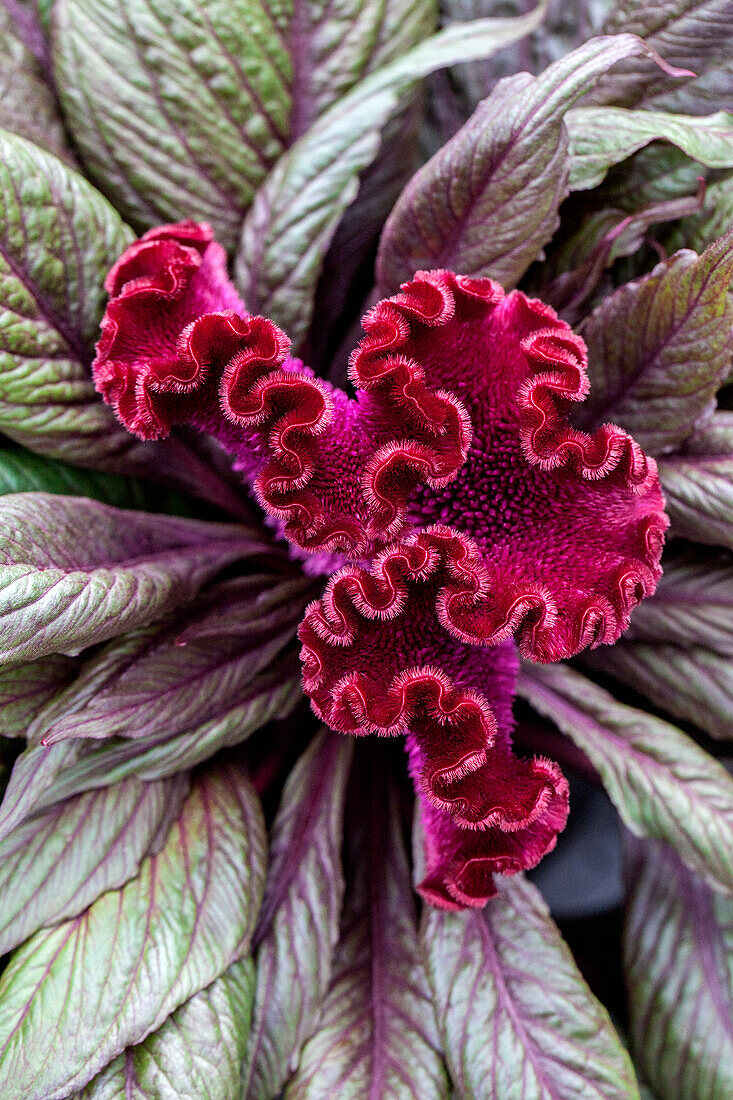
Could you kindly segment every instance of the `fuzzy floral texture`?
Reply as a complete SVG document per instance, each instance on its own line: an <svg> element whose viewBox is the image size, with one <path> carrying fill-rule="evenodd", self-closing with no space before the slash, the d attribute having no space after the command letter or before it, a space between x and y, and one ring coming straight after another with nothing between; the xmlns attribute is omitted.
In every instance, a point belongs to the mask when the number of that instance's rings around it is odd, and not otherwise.
<svg viewBox="0 0 733 1100"><path fill-rule="evenodd" d="M591 435L571 427L569 413L589 393L585 344L547 305L485 279L472 279L447 271L418 272L397 294L376 304L363 319L364 336L349 359L354 398L317 377L289 353L289 339L272 321L250 315L226 276L225 253L206 224L184 222L151 230L127 249L107 277L108 304L93 370L96 387L128 430L144 440L164 438L174 425L187 425L214 436L231 455L265 511L299 556L313 555L313 570L332 573L322 597L309 605L300 628L304 686L316 713L334 730L354 734L405 735L425 831L426 874L418 889L426 899L441 907L482 906L496 891L493 876L533 868L554 845L568 814L568 785L556 764L544 758L520 759L512 752L512 706L520 653L527 659L548 663L618 639L638 603L656 588L667 519L655 464L624 430L607 423Z"/></svg>

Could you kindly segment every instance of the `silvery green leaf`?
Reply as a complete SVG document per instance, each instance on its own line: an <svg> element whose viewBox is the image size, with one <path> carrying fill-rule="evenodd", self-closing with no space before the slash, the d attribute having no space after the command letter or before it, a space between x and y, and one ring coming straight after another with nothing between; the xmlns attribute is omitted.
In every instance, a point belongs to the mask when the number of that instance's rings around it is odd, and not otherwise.
<svg viewBox="0 0 733 1100"><path fill-rule="evenodd" d="M66 143L63 127L56 108L53 94L45 78L39 61L26 42L16 19L7 7L0 5L0 48L3 58L3 66L0 72L0 126L29 140L51 152L66 159L70 156Z"/></svg>
<svg viewBox="0 0 733 1100"><path fill-rule="evenodd" d="M451 913L427 907L423 916L422 933L439 1030L458 1100L632 1100L639 1095L632 1066L607 1013L586 985L538 890L520 875L496 881L500 892L483 910Z"/></svg>
<svg viewBox="0 0 733 1100"><path fill-rule="evenodd" d="M315 1029L321 1004L330 980L333 951L337 940L344 887L341 859L343 809L353 741L327 729L319 732L288 778L271 834L270 868L254 942L256 947L256 986L254 1016L243 1074L243 1099L268 1100L277 1094L296 1067L303 1043Z"/></svg>
<svg viewBox="0 0 733 1100"><path fill-rule="evenodd" d="M158 1029L175 1010L222 975L231 964L247 954L264 880L264 831L258 800L241 770L231 763L201 772L161 851L143 862L138 875L119 890L107 891L83 915L36 934L15 953L0 979L0 1084L4 1100L41 1100L71 1094L129 1046L136 1045Z"/></svg>
<svg viewBox="0 0 733 1100"><path fill-rule="evenodd" d="M7 737L26 737L33 716L62 688L75 676L79 665L75 659L58 654L47 656L40 660L7 664L0 666L0 735Z"/></svg>
<svg viewBox="0 0 733 1100"><path fill-rule="evenodd" d="M71 798L32 818L0 842L0 952L5 954L41 928L80 914L105 891L121 887L137 873L139 865L161 832L163 841L172 816L176 816L188 788L185 778L178 778L147 783L134 779Z"/></svg>
<svg viewBox="0 0 733 1100"><path fill-rule="evenodd" d="M635 835L664 840L675 848L685 863L715 888L733 894L733 780L726 769L681 731L648 713L620 703L607 692L566 665L523 665L517 692L575 742L595 766L624 823Z"/></svg>
<svg viewBox="0 0 733 1100"><path fill-rule="evenodd" d="M235 1100L239 1097L241 1060L249 1028L254 988L254 968L250 957L235 963L207 988L196 994L172 1014L160 1029L136 1046L130 1047L110 1064L82 1090L74 1094L73 1100Z"/></svg>
<svg viewBox="0 0 733 1100"><path fill-rule="evenodd" d="M637 1063L661 1100L727 1100L733 1092L733 899L714 894L663 843L631 841L625 863L628 894L624 939L624 958L630 1009L629 1034Z"/></svg>

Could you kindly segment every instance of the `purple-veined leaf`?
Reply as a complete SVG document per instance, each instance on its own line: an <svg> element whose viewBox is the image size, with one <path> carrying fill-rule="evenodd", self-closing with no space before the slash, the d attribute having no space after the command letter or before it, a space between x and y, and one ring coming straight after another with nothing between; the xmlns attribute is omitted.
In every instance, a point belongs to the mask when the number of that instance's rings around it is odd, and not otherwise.
<svg viewBox="0 0 733 1100"><path fill-rule="evenodd" d="M137 873L138 866L159 837L162 841L172 820L176 817L189 787L186 776L147 783L132 779L69 799L26 822L0 843L0 953L5 954L41 928L79 914L107 890L120 888Z"/></svg>
<svg viewBox="0 0 733 1100"><path fill-rule="evenodd" d="M5 837L30 816L83 791L97 789L134 776L149 781L170 776L201 763L223 748L239 744L269 721L286 718L302 699L300 671L296 656L289 655L276 661L245 688L237 704L226 713L172 738L163 733L149 738L131 739L114 738L100 742L66 741L47 747L28 747L15 761L0 809L0 838Z"/></svg>
<svg viewBox="0 0 733 1100"><path fill-rule="evenodd" d="M701 256L685 250L658 265L651 274L617 289L600 304L580 329L588 347L591 391L577 420L584 428L612 420L628 430L645 450L657 455L676 448L693 433L698 422L712 411L715 393L728 371L733 351L730 335L733 318L733 300L727 295L733 269L733 231L710 246Z"/></svg>
<svg viewBox="0 0 733 1100"><path fill-rule="evenodd" d="M730 656L722 656L703 646L682 647L674 644L645 644L641 642L622 640L606 652L587 655L587 664L611 674L643 694L661 709L677 718L690 721L714 738L733 738L733 663Z"/></svg>
<svg viewBox="0 0 733 1100"><path fill-rule="evenodd" d="M313 588L308 580L254 574L211 586L194 601L163 623L156 623L112 641L82 666L73 684L35 715L28 732L29 740L49 745L68 738L106 738L114 736L149 739L163 733L168 739L228 713L239 704L245 688L293 638Z"/></svg>
<svg viewBox="0 0 733 1100"><path fill-rule="evenodd" d="M78 668L78 660L61 655L50 655L41 660L9 664L0 666L0 735L8 737L26 737L31 718L62 688L74 677Z"/></svg>
<svg viewBox="0 0 733 1100"><path fill-rule="evenodd" d="M634 835L664 840L672 845L686 863L715 888L733 894L733 780L723 767L683 732L656 717L617 702L612 695L565 665L525 665L520 675L518 693L576 743L595 766L624 823Z"/></svg>
<svg viewBox="0 0 733 1100"><path fill-rule="evenodd" d="M223 975L176 1010L161 1028L141 1043L128 1049L111 1063L83 1089L74 1095L73 1100L234 1100L240 1096L240 1068L250 1022L254 984L254 969L251 958L247 958L232 965Z"/></svg>
<svg viewBox="0 0 733 1100"><path fill-rule="evenodd" d="M344 212L358 193L360 173L374 160L380 145L382 130L397 108L400 97L415 87L421 78L446 65L487 55L530 32L539 22L545 7L541 2L532 12L516 19L488 19L452 26L420 44L390 64L366 77L319 119L279 161L258 192L244 223L237 259L237 282L250 309L271 317L288 331L297 347L310 323L316 286L325 255Z"/></svg>
<svg viewBox="0 0 733 1100"><path fill-rule="evenodd" d="M5 5L0 4L0 47L4 61L0 79L0 126L28 139L59 156L70 159L62 125L56 109L53 94L45 79L38 59L25 41L15 16Z"/></svg>
<svg viewBox="0 0 733 1100"><path fill-rule="evenodd" d="M691 549L665 560L664 573L653 596L643 601L633 612L630 629L625 638L644 641L667 642L682 646L706 646L722 655L733 656L733 558L728 554L695 551Z"/></svg>
<svg viewBox="0 0 733 1100"><path fill-rule="evenodd" d="M571 190L586 190L600 184L611 166L619 163L652 141L663 140L673 143L691 158L710 168L729 168L733 166L733 115L723 111L701 118L666 113L610 107L580 107L568 112L565 121L568 130L571 165L569 184Z"/></svg>
<svg viewBox="0 0 733 1100"><path fill-rule="evenodd" d="M296 1068L301 1047L315 1029L321 1004L330 980L333 951L337 940L344 887L341 859L343 810L353 740L326 729L317 735L294 768L286 784L271 835L270 867L254 942L256 949L256 986L254 1015L243 1073L242 1100L272 1100Z"/></svg>
<svg viewBox="0 0 733 1100"><path fill-rule="evenodd" d="M733 1092L733 899L717 896L684 866L669 847L657 842L630 841L625 867L628 892L624 939L624 951L630 1010L629 1038L640 1069L660 1097L681 1100L727 1100Z"/></svg>
<svg viewBox="0 0 733 1100"><path fill-rule="evenodd" d="M499 894L482 910L455 913L425 908L421 932L441 1038L457 1098L463 1100L632 1100L639 1096L631 1063L604 1008L587 987L538 890L520 875L498 880Z"/></svg>
<svg viewBox="0 0 733 1100"><path fill-rule="evenodd" d="M715 179L708 183L704 200L700 211L682 220L665 243L669 251L683 247L701 251L726 232L733 221L733 171L720 178Z"/></svg>
<svg viewBox="0 0 733 1100"><path fill-rule="evenodd" d="M247 955L264 879L264 831L258 800L242 771L231 762L200 774L161 851L143 862L137 876L120 890L105 892L83 915L36 934L16 952L0 979L0 1081L4 1100L42 1100L74 1092L129 1046L141 1042L184 1002L219 978L232 963Z"/></svg>
<svg viewBox="0 0 733 1100"><path fill-rule="evenodd" d="M701 543L721 545L733 550L733 412L717 411L708 422L688 439L681 451L661 458L659 462L659 472L674 533Z"/></svg>
<svg viewBox="0 0 733 1100"><path fill-rule="evenodd" d="M83 498L70 498L41 493L20 493L0 497L0 659L18 661L59 652L71 653L148 623L194 597L203 584L228 564L262 550L259 533L245 527L115 509Z"/></svg>
<svg viewBox="0 0 733 1100"><path fill-rule="evenodd" d="M288 143L373 67L404 51L429 32L433 9L429 0L276 6L245 0L130 0L122 7L109 0L57 0L54 10L54 64L67 121L91 173L136 226L190 217L210 221L220 242L231 249L252 196Z"/></svg>
<svg viewBox="0 0 733 1100"><path fill-rule="evenodd" d="M624 58L649 51L642 41L628 34L591 40L554 64L537 78L523 72L500 82L463 127L410 181L390 216L382 236L377 264L378 282L383 293L391 293L418 269L447 267L471 276L491 276L507 287L515 284L557 228L559 206L568 193L568 142L563 116L606 69Z"/></svg>
<svg viewBox="0 0 733 1100"><path fill-rule="evenodd" d="M668 63L691 70L699 78L687 82L681 87L641 58L627 62L621 69L608 75L591 97L599 102L613 102L628 105L639 103L696 114L705 114L725 96L725 89L730 89L730 75L733 56L733 6L729 0L666 0L662 3L650 3L646 0L616 0L602 28L607 33L626 31L641 35Z"/></svg>
<svg viewBox="0 0 733 1100"><path fill-rule="evenodd" d="M358 1097L387 1097L393 1100L444 1100L449 1090L439 1047L435 1019L415 923L414 901L394 791L389 787L386 755L375 750L357 762L360 777L370 776L369 791L354 815L349 840L355 875L348 884L340 938L335 954L331 983L322 1006L318 1027L301 1052L299 1068L285 1091L286 1100L339 1100Z"/></svg>

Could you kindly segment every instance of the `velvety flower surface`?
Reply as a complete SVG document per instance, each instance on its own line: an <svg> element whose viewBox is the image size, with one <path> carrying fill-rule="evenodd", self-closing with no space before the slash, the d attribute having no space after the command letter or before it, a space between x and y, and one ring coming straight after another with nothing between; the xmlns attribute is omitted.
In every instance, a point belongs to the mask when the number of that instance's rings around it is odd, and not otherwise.
<svg viewBox="0 0 733 1100"><path fill-rule="evenodd" d="M550 662L617 639L627 626L632 609L655 589L667 520L655 464L625 431L607 423L590 435L571 426L570 411L588 394L585 345L550 307L517 291L507 294L491 279L472 279L446 271L419 272L392 297L379 302L363 317L364 336L350 358L354 397L324 381L289 354L289 339L270 320L250 315L227 279L223 252L207 225L185 222L152 230L126 250L105 281L110 297L93 370L96 386L127 428L142 439L160 439L180 423L213 435L230 454L264 509L313 572L332 573L323 596L308 607L300 631L304 686L316 712L335 730L356 734L406 734L409 762L423 810L427 870L419 891L432 902L447 907L483 905L495 891L492 876L531 868L553 847L567 817L567 784L556 764L540 757L522 761L511 751L512 707L519 652L533 661Z"/></svg>

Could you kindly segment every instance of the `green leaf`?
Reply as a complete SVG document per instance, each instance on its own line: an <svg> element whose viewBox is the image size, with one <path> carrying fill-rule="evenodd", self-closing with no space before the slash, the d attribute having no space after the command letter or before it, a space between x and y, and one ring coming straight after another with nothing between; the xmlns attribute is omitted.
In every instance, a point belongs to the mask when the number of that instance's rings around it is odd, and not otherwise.
<svg viewBox="0 0 733 1100"><path fill-rule="evenodd" d="M257 798L240 770L231 764L201 773L160 853L143 862L138 876L120 890L106 892L80 917L37 934L16 952L0 979L0 1081L4 1100L46 1100L50 1096L67 1095L85 1084L111 1060L158 1029L172 1012L222 975L231 964L246 955L257 912L264 875L264 832Z"/></svg>
<svg viewBox="0 0 733 1100"><path fill-rule="evenodd" d="M611 38L594 38L552 65L537 78L523 73L501 81L460 131L412 178L394 209L383 232L377 265L378 281L383 292L392 292L418 269L445 267L473 276L491 276L507 287L515 284L557 229L559 206L568 193L568 140L563 120L566 113L608 68L626 57L647 52L644 43L628 34Z"/></svg>
<svg viewBox="0 0 733 1100"><path fill-rule="evenodd" d="M223 975L176 1010L161 1028L139 1045L128 1048L83 1089L74 1095L73 1100L217 1100L235 1100L239 1095L241 1061L249 1028L254 987L254 966L249 958L232 965Z"/></svg>
<svg viewBox="0 0 733 1100"><path fill-rule="evenodd" d="M433 16L433 0L392 0L338 5L286 2L275 5L244 0L127 0L123 7L111 0L57 0L54 15L54 63L67 121L91 173L136 226L191 217L210 222L224 247L233 248L251 197L290 141L373 67L378 67L428 32Z"/></svg>
<svg viewBox="0 0 733 1100"><path fill-rule="evenodd" d="M521 876L497 880L499 894L482 911L446 912L426 907L421 931L441 1037L456 1095L467 1100L571 1100L633 1100L639 1096L631 1063L603 1006L596 1000L583 979L538 890Z"/></svg>
<svg viewBox="0 0 733 1100"><path fill-rule="evenodd" d="M31 720L55 694L72 680L78 670L78 661L62 655L50 655L41 660L0 666L0 735L7 737L26 737Z"/></svg>
<svg viewBox="0 0 733 1100"><path fill-rule="evenodd" d="M5 954L41 928L80 914L107 890L120 888L137 873L141 860L149 854L157 838L163 840L172 819L176 817L189 787L184 776L176 779L146 783L133 779L67 800L26 822L0 843L0 953Z"/></svg>
<svg viewBox="0 0 733 1100"><path fill-rule="evenodd" d="M286 1100L331 1100L372 1095L398 1100L444 1100L449 1090L439 1048L433 1010L415 925L413 896L394 791L385 782L387 758L375 750L374 754L357 762L359 776L370 775L369 793L359 804L350 834L350 854L355 876L347 887L345 908L330 986L323 1004L317 1028L302 1050L298 1070L285 1091Z"/></svg>
<svg viewBox="0 0 733 1100"><path fill-rule="evenodd" d="M654 716L617 702L613 696L565 665L531 666L523 666L518 688L519 694L567 735L584 751L598 772L625 825L636 835L664 840L673 846L687 864L715 888L733 893L733 780L723 767L681 731Z"/></svg>
<svg viewBox="0 0 733 1100"><path fill-rule="evenodd" d="M660 1097L681 1100L728 1100L733 1093L733 900L715 895L686 868L665 844L635 842L630 845L626 866L628 893L624 946L624 957L630 1008L630 1035L637 1063Z"/></svg>
<svg viewBox="0 0 733 1100"><path fill-rule="evenodd" d="M414 87L421 78L445 65L487 55L532 30L541 19L545 7L542 3L528 15L515 19L480 20L451 27L417 46L397 60L363 80L316 122L279 161L257 194L244 224L236 266L237 282L250 310L268 315L288 331L296 346L305 334L311 319L316 285L324 257L341 218L359 190L359 174L373 161L379 148L382 130L396 109L401 96Z"/></svg>
<svg viewBox="0 0 733 1100"><path fill-rule="evenodd" d="M141 445L120 426L95 393L89 372L104 301L103 278L132 236L111 206L79 175L56 158L19 137L0 130L0 416L0 430L12 439L50 456L88 464L113 461Z"/></svg>
<svg viewBox="0 0 733 1100"><path fill-rule="evenodd" d="M653 596L644 600L632 613L631 628L625 638L644 641L669 642L686 647L697 645L706 646L722 655L733 656L733 559L727 554L695 551L691 549L665 559L664 573Z"/></svg>
<svg viewBox="0 0 733 1100"><path fill-rule="evenodd" d="M268 574L254 574L208 587L197 599L166 620L113 640L84 664L72 685L34 715L28 734L30 740L48 745L69 738L105 739L113 736L151 739L162 734L167 739L224 715L240 704L247 686L293 638L312 591L312 584L304 578L283 578Z"/></svg>
<svg viewBox="0 0 733 1100"><path fill-rule="evenodd" d="M733 738L733 663L730 656L721 656L702 646L693 646L688 649L672 644L649 645L638 642L622 640L601 656L597 653L588 655L587 662L601 671L610 673L640 692L666 713L691 722L714 738Z"/></svg>
<svg viewBox="0 0 733 1100"><path fill-rule="evenodd" d="M733 221L733 171L708 183L702 207L698 212L682 220L665 243L672 246L671 250L683 247L701 251L726 232Z"/></svg>
<svg viewBox="0 0 733 1100"><path fill-rule="evenodd" d="M664 106L669 109L704 115L725 93L730 86L730 64L733 59L733 16L725 0L666 0L662 3L649 3L645 0L616 0L604 24L604 33L631 32L643 37L654 50L669 63L690 70L690 78L696 74L699 79L680 84L641 59L626 64L622 70L608 75L593 97L596 101Z"/></svg>
<svg viewBox="0 0 733 1100"><path fill-rule="evenodd" d="M733 550L733 412L719 411L690 437L681 451L661 458L659 462L659 471L674 534L702 543L721 545Z"/></svg>
<svg viewBox="0 0 733 1100"><path fill-rule="evenodd" d="M337 940L344 887L341 859L343 809L353 741L327 729L319 733L294 768L286 784L272 832L269 874L255 939L257 947L254 1019L244 1068L242 1090L243 1100L269 1100L279 1092L298 1063L301 1047L315 1029L318 1014L330 980L333 951Z"/></svg>
<svg viewBox="0 0 733 1100"><path fill-rule="evenodd" d="M733 168L733 115L723 111L701 118L657 112L608 107L581 107L569 112L566 117L570 146L571 168L569 184L571 190L585 190L600 184L611 166L619 163L650 142L663 139L674 144L690 157L710 168Z"/></svg>
<svg viewBox="0 0 733 1100"><path fill-rule="evenodd" d="M0 6L0 52L4 60L0 78L0 126L24 137L51 152L66 159L70 159L63 128L57 112L53 94L44 77L39 62L23 40L16 21L7 8Z"/></svg>
<svg viewBox="0 0 733 1100"><path fill-rule="evenodd" d="M732 352L730 334L733 317L733 302L727 294L733 268L733 231L709 247L700 257L686 250L659 264L651 274L619 288L602 302L580 329L588 347L591 391L577 420L585 429L612 420L630 432L643 448L654 455L675 449L693 433L699 420L713 408L715 392L728 372Z"/></svg>
<svg viewBox="0 0 733 1100"><path fill-rule="evenodd" d="M194 597L202 584L231 562L263 549L255 532L239 526L120 510L81 498L69 498L40 493L22 493L0 497L0 659L10 661L28 660L56 652L71 653L148 623Z"/></svg>

